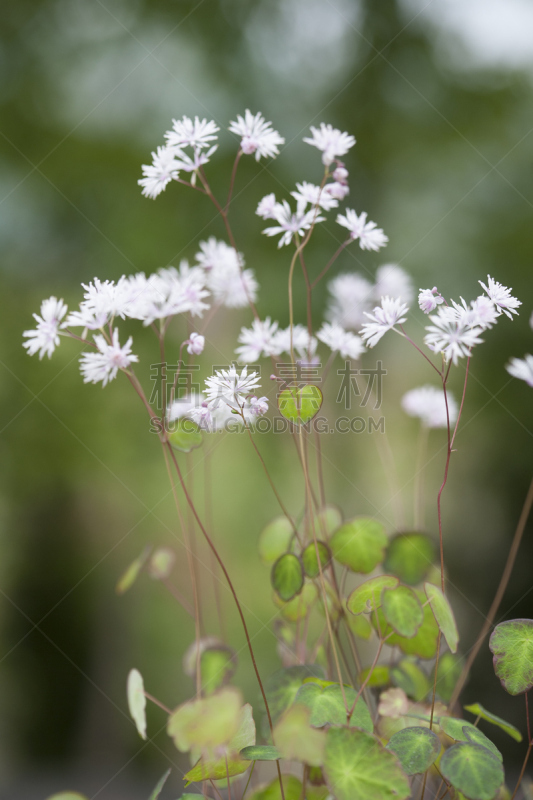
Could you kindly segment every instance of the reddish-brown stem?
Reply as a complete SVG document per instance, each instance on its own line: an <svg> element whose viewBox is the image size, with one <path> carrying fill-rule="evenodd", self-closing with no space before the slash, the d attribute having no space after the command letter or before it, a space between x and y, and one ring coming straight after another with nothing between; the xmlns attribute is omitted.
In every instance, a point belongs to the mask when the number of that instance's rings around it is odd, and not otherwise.
<svg viewBox="0 0 533 800"><path fill-rule="evenodd" d="M164 711L170 716L173 712L166 706L161 702L150 694L148 692L144 691L144 696Z"/></svg>
<svg viewBox="0 0 533 800"><path fill-rule="evenodd" d="M179 603L187 612L194 620L194 612L188 602L178 591L170 582L168 579L163 579L162 582L169 592Z"/></svg>
<svg viewBox="0 0 533 800"><path fill-rule="evenodd" d="M343 242L322 271L317 278L313 281L311 285L311 289L314 289L315 287L325 275L347 245L350 243L351 239L349 238L344 242Z"/></svg>
<svg viewBox="0 0 533 800"><path fill-rule="evenodd" d="M243 153L243 152L240 148L235 159L231 175L230 183L227 200L225 205L224 212L227 215L229 211L229 207L234 187L237 169L240 159Z"/></svg>
<svg viewBox="0 0 533 800"><path fill-rule="evenodd" d="M521 784L525 771L530 755L533 745L533 741L531 738L529 718L528 699L528 695L527 691L525 695L526 713L527 720L528 740L528 747L517 783L514 790L510 800L514 800L514 799Z"/></svg>
<svg viewBox="0 0 533 800"><path fill-rule="evenodd" d="M307 325L309 337L310 339L313 333L312 316L312 287L310 283L309 277L304 257L302 252L299 253L299 258L306 285L307 313Z"/></svg>
<svg viewBox="0 0 533 800"><path fill-rule="evenodd" d="M419 352L430 365L438 374L442 380L442 373L431 360L411 338L406 334L404 330L403 325L398 325L401 330L401 335Z"/></svg>

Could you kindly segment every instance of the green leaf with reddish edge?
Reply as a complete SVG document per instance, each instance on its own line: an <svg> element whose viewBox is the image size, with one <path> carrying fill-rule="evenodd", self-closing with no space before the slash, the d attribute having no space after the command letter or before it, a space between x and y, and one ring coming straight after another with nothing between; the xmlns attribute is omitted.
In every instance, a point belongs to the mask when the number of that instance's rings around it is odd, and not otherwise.
<svg viewBox="0 0 533 800"><path fill-rule="evenodd" d="M494 714L485 709L480 703L475 703L470 705L464 706L464 710L468 711L474 715L500 728L518 742L522 742L522 735L516 727Z"/></svg>
<svg viewBox="0 0 533 800"><path fill-rule="evenodd" d="M404 771L408 776L424 773L434 763L441 750L441 744L438 736L427 728L415 726L403 729L394 734L389 741L386 747L397 755Z"/></svg>
<svg viewBox="0 0 533 800"><path fill-rule="evenodd" d="M147 545L142 552L127 568L117 583L115 590L117 594L121 595L128 591L138 578L147 561L152 549L151 545Z"/></svg>
<svg viewBox="0 0 533 800"><path fill-rule="evenodd" d="M271 783L266 786L260 787L251 795L248 796L248 800L282 800L282 797L278 778L275 778ZM291 775L282 775L282 781L285 800L300 800L302 792L302 785L299 779Z"/></svg>
<svg viewBox="0 0 533 800"><path fill-rule="evenodd" d="M150 796L149 800L158 800L162 790L171 772L170 768L162 777L157 784Z"/></svg>
<svg viewBox="0 0 533 800"><path fill-rule="evenodd" d="M399 583L398 579L393 576L383 575L367 580L351 592L346 601L346 607L351 614L356 615L370 613L381 606L383 590L387 588L395 588Z"/></svg>
<svg viewBox="0 0 533 800"><path fill-rule="evenodd" d="M304 584L304 575L302 565L300 559L295 555L290 553L286 553L279 558L272 567L271 576L271 584L281 600L288 602L301 592Z"/></svg>
<svg viewBox="0 0 533 800"><path fill-rule="evenodd" d="M317 547L319 552L320 563L323 571L331 560L331 553L328 545L321 541L317 541L316 546L314 540L302 551L302 562L305 573L308 577L313 578L317 577L320 573L317 556Z"/></svg>
<svg viewBox="0 0 533 800"><path fill-rule="evenodd" d="M338 562L355 572L370 573L382 562L388 540L382 524L373 519L364 517L359 517L353 519L342 526L334 533L330 541L330 547L334 557Z"/></svg>
<svg viewBox="0 0 533 800"><path fill-rule="evenodd" d="M273 722L275 723L286 709L292 704L297 693L304 680L313 676L323 680L324 673L321 667L314 665L301 665L281 669L276 672L265 681L264 686Z"/></svg>
<svg viewBox="0 0 533 800"><path fill-rule="evenodd" d="M452 653L456 653L459 638L454 614L449 602L441 589L427 582L424 585L425 592L438 625Z"/></svg>
<svg viewBox="0 0 533 800"><path fill-rule="evenodd" d="M504 689L511 695L517 695L529 691L533 685L533 619L516 619L500 623L495 628L489 640L489 647L494 656L493 662L496 675L500 680Z"/></svg>
<svg viewBox="0 0 533 800"><path fill-rule="evenodd" d="M297 622L305 618L318 598L318 590L314 583L306 582L300 594L287 602L282 601L275 592L273 595L273 600L276 606L281 609L281 613L284 619L290 622Z"/></svg>
<svg viewBox="0 0 533 800"><path fill-rule="evenodd" d="M405 658L397 666L391 669L391 678L394 685L404 690L404 692L416 702L422 701L427 695L430 690L431 686L430 682L425 672L412 660Z"/></svg>
<svg viewBox="0 0 533 800"><path fill-rule="evenodd" d="M315 683L308 682L304 684L297 692L294 703L306 705L311 711L310 724L316 727L321 727L327 724L339 726L347 725L347 717L342 690L338 683L323 687ZM371 715L363 699L359 697L353 713L348 724L362 729L369 733L373 733L373 724ZM349 708L351 708L358 695L352 687L346 686L343 691Z"/></svg>
<svg viewBox="0 0 533 800"><path fill-rule="evenodd" d="M376 687L380 687L390 684L390 672L389 667L378 665L373 668L371 676L366 685L371 688ZM372 667L368 667L362 671L358 677L362 684L366 679Z"/></svg>
<svg viewBox="0 0 533 800"><path fill-rule="evenodd" d="M387 640L387 644L391 646L397 646L407 655L414 655L426 659L434 658L436 654L437 648L439 629L432 611L428 603L423 607L424 615L424 619L422 624L414 637L410 638L401 637L394 633L388 624L383 614L382 609L378 609L377 614L382 635L387 636L391 634ZM426 597L423 591L414 589L422 604L426 602ZM373 614L371 620L376 629L378 629Z"/></svg>
<svg viewBox="0 0 533 800"><path fill-rule="evenodd" d="M456 741L461 742L470 742L484 747L488 750L501 761L503 760L501 754L498 749L489 738L484 735L480 730L470 723L462 719L443 716L439 718L439 726L442 732Z"/></svg>
<svg viewBox="0 0 533 800"><path fill-rule="evenodd" d="M353 634L365 640L369 640L372 634L373 629L369 619L365 614L354 615L350 613L345 616L344 618L348 626Z"/></svg>
<svg viewBox="0 0 533 800"><path fill-rule="evenodd" d="M289 550L290 545L294 532L292 525L285 516L280 516L271 521L263 530L259 536L258 547L260 557L262 562L266 565L271 565L281 556Z"/></svg>
<svg viewBox="0 0 533 800"><path fill-rule="evenodd" d="M296 760L314 766L322 766L325 746L325 733L310 726L311 710L303 704L294 704L280 719L274 729L273 736L274 744L281 752L284 758L288 760Z"/></svg>
<svg viewBox="0 0 533 800"><path fill-rule="evenodd" d="M470 800L493 800L504 780L504 773L502 763L489 751L480 745L469 743L459 743L448 749L441 758L439 768L445 779L451 783L453 787L461 792Z"/></svg>
<svg viewBox="0 0 533 800"><path fill-rule="evenodd" d="M382 611L387 621L396 633L407 638L413 638L418 630L423 621L424 616L422 607L414 592L406 586L401 585L394 588L388 589L384 589L381 599Z"/></svg>
<svg viewBox="0 0 533 800"><path fill-rule="evenodd" d="M184 777L189 783L207 780L222 780L228 777L239 775L246 771L250 765L249 761L242 758L239 752L244 748L255 744L256 736L255 725L250 704L246 704L242 710L242 716L239 728L235 734L224 748L224 756L211 759L202 757Z"/></svg>
<svg viewBox="0 0 533 800"><path fill-rule="evenodd" d="M342 515L339 509L335 506L325 506L313 517L314 529L319 537L322 538L331 536L342 524Z"/></svg>
<svg viewBox="0 0 533 800"><path fill-rule="evenodd" d="M172 428L168 433L168 439L174 448L182 452L188 453L202 445L203 441L203 437L201 431L193 421L186 418L176 420L172 424Z"/></svg>
<svg viewBox="0 0 533 800"><path fill-rule="evenodd" d="M273 761L282 758L282 754L276 747L269 745L252 745L241 749L240 754L241 758L247 761Z"/></svg>
<svg viewBox="0 0 533 800"><path fill-rule="evenodd" d="M227 745L239 729L242 721L242 697L240 691L234 687L226 687L209 696L189 701L179 706L169 717L167 725L167 734L172 737L177 748L182 752L187 752L192 749L197 749L210 752L222 746Z"/></svg>
<svg viewBox="0 0 533 800"><path fill-rule="evenodd" d="M237 657L235 652L231 647L224 645L217 645L215 646L207 647L202 651L200 659L200 668L202 689L206 694L210 694L229 682L234 675L237 665Z"/></svg>
<svg viewBox="0 0 533 800"><path fill-rule="evenodd" d="M463 667L463 658L456 654L445 652L440 655L437 673L437 684L436 688L437 694L442 701L448 703L452 696Z"/></svg>
<svg viewBox="0 0 533 800"><path fill-rule="evenodd" d="M324 772L328 786L337 800L353 800L360 798L366 800L404 800L410 796L410 788L408 779L404 774L395 755L383 747L377 738L359 730L347 728L330 728L326 735L326 746L324 766Z"/></svg>
<svg viewBox="0 0 533 800"><path fill-rule="evenodd" d="M383 566L385 570L397 576L403 583L413 586L420 584L426 577L436 557L435 543L426 535L418 532L406 532L397 534L391 538L385 558Z"/></svg>
<svg viewBox="0 0 533 800"><path fill-rule="evenodd" d="M323 400L322 394L319 388L311 384L300 387L294 387L286 389L279 393L278 398L278 408L283 417L295 424L305 424L311 420L317 414L321 407Z"/></svg>

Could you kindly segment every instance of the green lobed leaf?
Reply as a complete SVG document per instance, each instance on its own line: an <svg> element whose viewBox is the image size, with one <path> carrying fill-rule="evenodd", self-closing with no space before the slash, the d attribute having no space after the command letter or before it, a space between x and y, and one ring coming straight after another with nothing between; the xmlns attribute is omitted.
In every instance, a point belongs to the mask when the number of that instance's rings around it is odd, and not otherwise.
<svg viewBox="0 0 533 800"><path fill-rule="evenodd" d="M424 617L422 624L413 638L405 638L393 633L385 618L383 614L382 609L378 609L377 613L382 635L386 637L389 633L393 634L387 639L387 644L391 646L397 646L407 655L412 655L427 659L435 658L437 648L439 629L432 611L428 603L423 607ZM415 589L417 596L422 603L426 602L426 597L423 591ZM371 619L375 627L376 625L375 620Z"/></svg>
<svg viewBox="0 0 533 800"><path fill-rule="evenodd" d="M300 594L287 602L282 601L275 592L273 598L275 605L281 609L282 616L289 622L297 622L305 618L318 598L318 590L314 583L306 582Z"/></svg>
<svg viewBox="0 0 533 800"><path fill-rule="evenodd" d="M171 772L170 768L162 777L158 782L156 786L150 796L148 800L158 800L162 790Z"/></svg>
<svg viewBox="0 0 533 800"><path fill-rule="evenodd" d="M323 670L316 665L299 665L278 670L266 680L264 686L273 722L275 723L286 709L292 704L299 689L305 679L313 676L323 680L324 676Z"/></svg>
<svg viewBox="0 0 533 800"><path fill-rule="evenodd" d="M242 710L241 722L237 731L225 747L223 757L218 754L218 758L208 758L202 757L184 777L189 783L207 780L220 780L242 774L249 768L251 762L242 758L240 751L244 748L255 745L256 734L251 705L246 703Z"/></svg>
<svg viewBox="0 0 533 800"><path fill-rule="evenodd" d="M234 675L237 665L237 657L235 652L231 647L224 645L215 645L203 649L200 658L200 669L202 690L207 694L210 694L229 682Z"/></svg>
<svg viewBox="0 0 533 800"><path fill-rule="evenodd" d="M511 695L517 695L529 691L533 685L533 619L515 619L498 624L491 635L489 643L489 647L493 655L493 662L496 675L500 680L504 689Z"/></svg>
<svg viewBox="0 0 533 800"><path fill-rule="evenodd" d="M427 695L431 687L430 682L425 672L412 660L405 658L398 665L391 669L391 678L394 685L404 690L404 692L416 702L422 701Z"/></svg>
<svg viewBox="0 0 533 800"><path fill-rule="evenodd" d="M435 546L432 540L425 534L417 532L407 532L397 534L391 538L384 561L384 569L398 577L403 583L413 586L418 585L426 578L436 556Z"/></svg>
<svg viewBox="0 0 533 800"><path fill-rule="evenodd" d="M383 590L381 601L383 613L387 621L395 632L400 635L407 638L414 638L423 621L424 615L422 607L415 593L409 587L400 585L395 588L388 588Z"/></svg>
<svg viewBox="0 0 533 800"><path fill-rule="evenodd" d="M469 743L459 743L448 749L441 758L439 767L442 774L453 786L471 800L493 800L504 780L504 773L502 763L489 751L480 745Z"/></svg>
<svg viewBox="0 0 533 800"><path fill-rule="evenodd" d="M177 708L168 719L167 734L173 738L176 748L182 752L187 752L192 749L199 749L209 753L222 746L227 745L239 729L242 719L242 697L240 691L234 687L226 687L207 697L188 701Z"/></svg>
<svg viewBox="0 0 533 800"><path fill-rule="evenodd" d="M330 541L330 547L334 557L339 563L355 572L367 574L371 572L382 562L388 540L382 524L373 519L364 517L358 517L346 523L335 532Z"/></svg>
<svg viewBox="0 0 533 800"><path fill-rule="evenodd" d="M301 561L295 554L287 553L277 559L272 568L271 575L271 584L281 600L286 602L291 600L302 591L304 583L304 575Z"/></svg>
<svg viewBox="0 0 533 800"><path fill-rule="evenodd" d="M283 417L295 424L306 424L317 414L321 407L323 400L322 394L319 388L311 384L300 387L294 387L288 388L279 393L278 398L278 408Z"/></svg>
<svg viewBox="0 0 533 800"><path fill-rule="evenodd" d="M258 544L259 554L261 559L264 564L269 565L273 564L279 557L289 550L294 531L292 526L286 516L280 516L271 521L263 530L260 535Z"/></svg>
<svg viewBox="0 0 533 800"><path fill-rule="evenodd" d="M382 599L382 593L385 588L395 588L399 582L394 576L382 575L369 579L353 590L347 599L346 604L348 610L351 614L358 615L364 613L370 613L381 606Z"/></svg>
<svg viewBox="0 0 533 800"><path fill-rule="evenodd" d="M390 668L382 665L377 665L372 669L372 674L366 685L369 687L380 687L390 684ZM362 683L365 681L372 667L368 667L360 672L359 679Z"/></svg>
<svg viewBox="0 0 533 800"><path fill-rule="evenodd" d="M465 710L480 718L493 724L500 728L518 742L521 742L523 737L519 730L514 726L496 715L488 711L479 703L475 703L470 705L464 706Z"/></svg>
<svg viewBox="0 0 533 800"><path fill-rule="evenodd" d="M347 614L345 617L346 622L353 634L365 640L370 639L373 629L370 621L367 616L360 614L359 615Z"/></svg>
<svg viewBox="0 0 533 800"><path fill-rule="evenodd" d="M299 761L314 766L322 766L326 741L324 732L310 725L311 711L306 705L296 703L287 710L275 726L273 734L274 744L286 759Z"/></svg>
<svg viewBox="0 0 533 800"><path fill-rule="evenodd" d="M446 703L450 701L463 667L463 657L449 652L446 652L440 655L437 673L437 680L436 691L438 696Z"/></svg>
<svg viewBox="0 0 533 800"><path fill-rule="evenodd" d="M203 441L202 433L198 427L193 421L186 418L176 420L172 424L172 428L167 435L170 442L174 448L183 452L188 453L202 445Z"/></svg>
<svg viewBox="0 0 533 800"><path fill-rule="evenodd" d="M424 727L409 727L399 731L392 736L386 747L397 755L404 770L408 776L423 773L434 763L440 752L441 746L438 736L432 731Z"/></svg>
<svg viewBox="0 0 533 800"><path fill-rule="evenodd" d="M424 585L425 592L438 625L452 653L456 653L459 638L454 614L449 602L441 589L434 585L427 582Z"/></svg>
<svg viewBox="0 0 533 800"><path fill-rule="evenodd" d="M280 759L282 756L281 752L276 747L269 745L252 745L241 749L240 754L241 758L247 761L272 761Z"/></svg>
<svg viewBox="0 0 533 800"><path fill-rule="evenodd" d="M144 685L141 673L137 669L133 669L128 673L127 686L127 698L129 711L131 716L135 723L138 732L142 739L146 740L146 716L145 712L146 706L146 698L144 692Z"/></svg>
<svg viewBox="0 0 533 800"><path fill-rule="evenodd" d="M316 683L305 683L297 692L294 703L304 705L310 709L311 713L310 723L316 727L321 727L327 724L339 726L347 725L347 715L341 686L337 683L326 686L321 686ZM373 724L371 715L362 697L359 697L353 713L348 724L362 729L369 733L373 733ZM357 694L352 687L346 686L343 691L350 709L355 701Z"/></svg>
<svg viewBox="0 0 533 800"><path fill-rule="evenodd" d="M317 541L316 546L314 540L302 551L302 561L304 570L306 575L311 578L317 577L320 573L317 555L317 548L319 553L320 563L323 571L331 560L331 553L327 544L321 541Z"/></svg>
<svg viewBox="0 0 533 800"><path fill-rule="evenodd" d="M470 723L462 719L442 716L439 720L439 727L446 735L458 742L470 742L477 744L486 748L502 762L502 756L498 749L489 738L484 735L480 730Z"/></svg>
<svg viewBox="0 0 533 800"><path fill-rule="evenodd" d="M366 800L404 800L410 796L410 788L408 779L404 774L395 755L383 747L377 738L359 730L347 728L331 728L327 731L324 770L327 784L337 800L353 800L360 798Z"/></svg>
<svg viewBox="0 0 533 800"><path fill-rule="evenodd" d="M149 556L152 549L150 545L147 545L139 556L129 565L120 578L116 585L115 590L117 594L121 595L128 591L138 578Z"/></svg>

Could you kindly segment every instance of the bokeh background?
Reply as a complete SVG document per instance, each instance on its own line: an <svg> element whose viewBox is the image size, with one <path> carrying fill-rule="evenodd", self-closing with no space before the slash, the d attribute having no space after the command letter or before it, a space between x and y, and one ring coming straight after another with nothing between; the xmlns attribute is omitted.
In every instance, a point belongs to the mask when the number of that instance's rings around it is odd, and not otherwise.
<svg viewBox="0 0 533 800"><path fill-rule="evenodd" d="M126 712L125 678L132 665L143 671L148 689L172 707L189 696L193 688L180 662L195 633L189 617L147 577L122 598L115 595L116 578L148 542L178 547L176 582L189 592L184 560L160 448L128 383L119 379L105 389L81 384L75 342L64 342L51 361L27 358L20 341L42 299L53 294L74 306L81 298L80 283L192 260L200 240L224 231L203 198L175 185L155 202L142 197L136 182L174 116L214 118L223 130L243 109L261 110L288 141L279 159L266 165L242 159L232 213L238 244L261 284L259 312L288 323L285 282L290 255L259 235L263 223L252 213L259 199L271 190L284 197L297 180L320 181L319 155L301 142L311 125L326 121L357 136L357 145L346 159L351 181L350 207L366 209L391 238L384 255L347 250L332 273L355 269L370 277L383 262L399 262L419 285L471 300L488 272L523 300L521 317L502 321L475 353L464 415L444 502L448 573L464 649L470 647L490 604L531 477L533 390L504 372L508 359L532 351L533 265L533 7L528 0L56 0L19 0L0 4L0 282L2 301L0 354L0 797L38 800L67 787L104 800L145 798L167 766L175 764L168 792L180 795L180 760L165 734L163 713L149 709L150 743L143 747ZM213 530L245 603L264 675L277 669L268 574L255 553L258 532L278 511L248 442L240 436L212 438L187 464L200 485L208 460L214 489ZM373 513L394 529L391 501L372 436L355 435L326 440L328 498L348 514ZM403 391L432 379L423 363L399 341L384 340L377 350L388 370L383 409L406 509L410 509L416 453L416 423L403 417L398 404ZM506 697L495 679L486 647L464 694L524 728L522 699ZM531 522L499 616L533 616ZM292 445L265 435L260 445L285 498L302 489ZM230 312L214 321L203 365L231 359L238 329L251 321L248 310ZM219 587L228 641L241 653L237 679L256 706L257 693L234 608L223 586ZM426 479L428 530L436 534L435 496L444 466L443 433L432 433ZM226 187L237 142L227 131L208 171L216 191ZM310 264L318 272L340 237L332 223L317 235ZM157 358L152 335L134 328L135 351L142 357L139 373L148 385L148 365ZM205 580L209 630L218 630L213 580ZM495 732L511 773L523 754ZM315 294L317 320L326 303L325 288ZM459 395L463 364L451 384ZM298 291L297 314L304 316L303 293Z"/></svg>

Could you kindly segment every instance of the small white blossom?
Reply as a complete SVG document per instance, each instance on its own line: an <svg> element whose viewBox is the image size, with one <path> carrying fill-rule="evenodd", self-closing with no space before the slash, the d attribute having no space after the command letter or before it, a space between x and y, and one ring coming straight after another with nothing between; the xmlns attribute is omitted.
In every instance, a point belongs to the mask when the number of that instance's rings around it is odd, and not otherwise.
<svg viewBox="0 0 533 800"><path fill-rule="evenodd" d="M240 147L244 154L254 154L257 161L262 157L274 157L279 154L278 146L285 144L285 139L276 131L271 126L271 122L266 122L263 116L259 113L253 115L247 108L244 118L239 115L237 117L237 121L231 121L229 128L230 132L234 133L242 137Z"/></svg>
<svg viewBox="0 0 533 800"><path fill-rule="evenodd" d="M205 379L207 401L210 408L217 408L222 402L232 409L240 411L244 404L248 395L260 387L258 372L248 374L246 365L239 373L234 365L226 370L217 370L215 376Z"/></svg>
<svg viewBox="0 0 533 800"><path fill-rule="evenodd" d="M401 402L402 407L406 413L421 420L423 425L428 428L446 428L448 424L444 394L443 390L430 385L411 390L404 395ZM451 393L447 392L448 411L450 426L454 423L457 418L458 409L456 401Z"/></svg>
<svg viewBox="0 0 533 800"><path fill-rule="evenodd" d="M128 316L142 320L145 326L149 325L157 319L165 319L177 314L190 312L193 316L200 316L210 306L204 302L209 293L205 286L206 280L205 273L197 267L189 267L187 260L182 260L179 270L173 267L161 269L147 279L141 272L127 279L129 296Z"/></svg>
<svg viewBox="0 0 533 800"><path fill-rule="evenodd" d="M190 416L191 411L201 406L205 401L204 395L200 392L183 395L185 396L177 399L172 403L167 412L168 421L171 422L182 418L186 416Z"/></svg>
<svg viewBox="0 0 533 800"><path fill-rule="evenodd" d="M115 316L119 316L123 319L129 315L130 305L130 293L128 280L123 275L117 283L107 280L102 282L97 278L87 285L83 283L84 293L84 299L80 304L80 310L69 313L66 322L67 327L80 327L92 330L100 329L112 321Z"/></svg>
<svg viewBox="0 0 533 800"><path fill-rule="evenodd" d="M185 153L180 153L179 158L177 161L180 170L187 172L197 172L201 167L209 162L210 158L216 151L218 146L215 145L205 152L199 149L194 149L192 157ZM197 176L193 176L194 179ZM194 184L194 180L191 182Z"/></svg>
<svg viewBox="0 0 533 800"><path fill-rule="evenodd" d="M382 296L396 297L402 299L405 303L410 304L414 298L414 290L411 278L399 265L391 263L383 265L377 269L376 276L376 281L374 289L374 296L378 303Z"/></svg>
<svg viewBox="0 0 533 800"><path fill-rule="evenodd" d="M329 165L337 158L344 155L355 145L356 141L353 136L334 128L329 124L321 123L320 129L311 126L312 138L303 138L303 141L315 147L322 152L322 160L325 165Z"/></svg>
<svg viewBox="0 0 533 800"><path fill-rule="evenodd" d="M307 328L299 324L295 324L292 330L292 345L295 352L296 350L301 364L310 364L314 362L317 345L317 341L314 336L310 336ZM291 330L289 326L287 329L278 330L274 337L274 342L273 346L277 349L275 354L291 353Z"/></svg>
<svg viewBox="0 0 533 800"><path fill-rule="evenodd" d="M400 298L381 297L381 305L374 308L372 313L364 312L371 322L363 325L360 332L360 336L364 340L368 347L374 347L377 343L387 331L393 329L396 324L401 324L406 321L405 315L409 310L408 306L401 302Z"/></svg>
<svg viewBox="0 0 533 800"><path fill-rule="evenodd" d="M491 301L495 304L499 311L504 313L512 320L512 314L518 314L517 308L523 303L511 295L511 290L493 279L488 274L488 287L482 281L478 281L487 294Z"/></svg>
<svg viewBox="0 0 533 800"><path fill-rule="evenodd" d="M237 340L242 344L234 350L238 356L239 361L245 363L255 363L262 355L266 356L279 355L281 351L278 351L275 335L278 329L278 322L272 322L268 316L264 321L256 319L252 322L252 328L242 328Z"/></svg>
<svg viewBox="0 0 533 800"><path fill-rule="evenodd" d="M278 248L290 244L294 235L297 234L301 237L313 224L321 222L325 220L325 218L317 214L315 209L305 212L298 210L293 213L288 202L284 199L281 203L277 203L274 209L274 219L278 222L278 226L268 228L263 230L263 233L270 237L281 233L282 235L278 244Z"/></svg>
<svg viewBox="0 0 533 800"><path fill-rule="evenodd" d="M461 298L461 305L452 300L453 307L457 313L457 317L463 325L470 327L478 327L484 330L492 327L497 321L500 313L494 303L484 295L477 297L468 307L463 298Z"/></svg>
<svg viewBox="0 0 533 800"><path fill-rule="evenodd" d="M512 358L510 362L506 367L507 370L512 376L525 381L529 386L533 387L533 355L529 354L526 354L524 359Z"/></svg>
<svg viewBox="0 0 533 800"><path fill-rule="evenodd" d="M382 229L377 227L376 223L371 221L367 222L367 213L363 212L358 216L354 210L350 209L346 209L346 215L338 214L336 222L350 231L350 239L355 240L359 239L360 249L377 251L388 243L388 238L384 233Z"/></svg>
<svg viewBox="0 0 533 800"><path fill-rule="evenodd" d="M341 326L335 323L324 323L317 334L317 338L326 344L333 352L338 351L342 358L350 358L357 360L365 350L363 343L361 338L349 331L344 330Z"/></svg>
<svg viewBox="0 0 533 800"><path fill-rule="evenodd" d="M482 342L478 335L483 332L481 327L470 327L466 321L458 315L456 309L451 307L440 307L436 315L429 316L433 325L426 326L427 334L423 339L429 349L436 353L441 352L447 361L452 360L455 366L459 358L471 356L471 347Z"/></svg>
<svg viewBox="0 0 533 800"><path fill-rule="evenodd" d="M169 146L174 146L180 148L187 146L200 150L209 146L209 143L218 139L216 135L219 130L218 126L212 120L208 122L205 118L200 121L196 115L194 122L189 118L185 116L180 120L172 119L173 125L173 129L164 133Z"/></svg>
<svg viewBox="0 0 533 800"><path fill-rule="evenodd" d="M138 185L142 186L142 194L147 197L154 199L164 190L170 181L178 179L180 164L176 159L176 150L169 147L160 147L157 148L157 152L152 152L153 161L151 165L142 165L143 178L137 181Z"/></svg>
<svg viewBox="0 0 533 800"><path fill-rule="evenodd" d="M115 378L119 369L127 369L130 364L138 361L138 356L131 353L132 337L128 339L125 345L121 347L118 338L118 329L114 329L111 344L107 342L103 335L97 334L93 337L99 352L93 353L83 353L80 360L80 370L84 379L84 383L95 383L102 381L103 386Z"/></svg>
<svg viewBox="0 0 533 800"><path fill-rule="evenodd" d="M189 354L200 355L203 351L205 344L205 337L200 334L193 332L190 337L187 341L187 351Z"/></svg>
<svg viewBox="0 0 533 800"><path fill-rule="evenodd" d="M332 175L334 181L342 183L346 183L349 175L348 170L343 166L338 165L334 171Z"/></svg>
<svg viewBox="0 0 533 800"><path fill-rule="evenodd" d="M338 200L333 197L330 193L326 192L326 187L322 188L319 186L304 181L303 183L296 183L297 191L291 192L291 194L297 201L298 212L303 214L308 204L314 207L318 206L326 211L338 206Z"/></svg>
<svg viewBox="0 0 533 800"><path fill-rule="evenodd" d="M252 270L244 269L244 260L242 255L223 241L217 241L214 237L210 237L207 242L200 242L200 251L195 255L200 266L205 270L207 285L214 296L216 302L231 308L245 307L256 300L258 285Z"/></svg>
<svg viewBox="0 0 533 800"><path fill-rule="evenodd" d="M38 352L41 360L45 354L50 358L55 349L59 344L59 329L65 327L65 323L61 324L61 321L67 312L67 307L63 300L58 300L53 296L41 302L41 316L34 313L33 316L37 323L36 329L28 330L23 332L23 336L29 340L22 344L26 348L29 355L33 355Z"/></svg>
<svg viewBox="0 0 533 800"><path fill-rule="evenodd" d="M342 273L328 283L328 290L330 294L330 300L326 312L326 318L331 322L336 322L344 328L353 329L358 329L364 321L364 312L371 309L373 297L373 287L367 279L356 273Z"/></svg>
<svg viewBox="0 0 533 800"><path fill-rule="evenodd" d="M433 289L420 289L418 299L418 303L420 308L425 314L429 314L437 308L437 306L443 303L444 299L438 291L437 287L433 287Z"/></svg>
<svg viewBox="0 0 533 800"><path fill-rule="evenodd" d="M258 398L255 396L249 397L249 402L250 412L255 416L261 416L268 412L268 398L265 396Z"/></svg>
<svg viewBox="0 0 533 800"><path fill-rule="evenodd" d="M274 192L262 198L257 207L256 214L263 219L275 219L275 210L277 203L276 198Z"/></svg>
<svg viewBox="0 0 533 800"><path fill-rule="evenodd" d="M350 191L348 185L344 183L340 182L334 182L325 185L323 193L338 201L343 201Z"/></svg>

